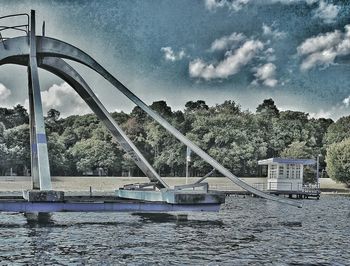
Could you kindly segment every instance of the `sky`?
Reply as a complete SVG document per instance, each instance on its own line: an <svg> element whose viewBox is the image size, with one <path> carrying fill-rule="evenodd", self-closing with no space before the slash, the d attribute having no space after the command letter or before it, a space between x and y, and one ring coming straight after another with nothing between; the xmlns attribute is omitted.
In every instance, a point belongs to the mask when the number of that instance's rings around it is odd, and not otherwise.
<svg viewBox="0 0 350 266"><path fill-rule="evenodd" d="M241 105L242 109L254 112L263 99L273 98L279 110L294 110L307 112L312 117L338 118L350 114L350 5L350 1L322 0L161 0L141 0L119 1L110 0L80 1L51 0L39 1L0 0L0 16L21 12L29 13L34 8L37 14L37 32L40 33L42 21L46 23L46 35L73 44L89 54L144 101L149 105L154 101L164 100L175 110L183 109L186 102L192 100L204 100L210 105L219 104L226 100L232 100ZM54 107L64 116L90 112L89 108L66 83L42 69L39 73L44 111ZM20 104L28 107L26 67L3 65L0 69L0 106L9 107ZM86 80L108 110L130 112L134 106L124 95L93 71L75 62L69 62Z"/></svg>

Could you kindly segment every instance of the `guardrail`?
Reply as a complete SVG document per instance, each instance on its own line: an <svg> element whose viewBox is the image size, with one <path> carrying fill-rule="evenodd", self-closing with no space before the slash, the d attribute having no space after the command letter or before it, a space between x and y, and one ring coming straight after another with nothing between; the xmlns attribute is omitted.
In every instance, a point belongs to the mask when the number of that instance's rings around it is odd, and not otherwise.
<svg viewBox="0 0 350 266"><path fill-rule="evenodd" d="M3 34L4 31L12 30L17 31L24 32L28 37L29 31L29 15L25 13L17 13L19 14L14 14L0 17L1 24L2 23L4 22L4 19L15 17L26 17L26 23L11 25L4 25L0 24L0 42L4 45L3 41L7 39L8 39L8 37L4 37Z"/></svg>

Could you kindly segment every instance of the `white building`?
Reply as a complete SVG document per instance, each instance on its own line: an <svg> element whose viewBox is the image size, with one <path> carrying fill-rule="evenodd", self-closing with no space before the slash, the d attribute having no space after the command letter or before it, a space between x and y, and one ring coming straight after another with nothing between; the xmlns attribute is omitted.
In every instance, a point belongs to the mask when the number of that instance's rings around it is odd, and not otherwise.
<svg viewBox="0 0 350 266"><path fill-rule="evenodd" d="M279 158L272 158L258 161L258 165L268 165L268 172L266 189L269 190L299 191L302 190L303 182L303 169L304 165L314 165L316 162L312 159L301 159Z"/></svg>

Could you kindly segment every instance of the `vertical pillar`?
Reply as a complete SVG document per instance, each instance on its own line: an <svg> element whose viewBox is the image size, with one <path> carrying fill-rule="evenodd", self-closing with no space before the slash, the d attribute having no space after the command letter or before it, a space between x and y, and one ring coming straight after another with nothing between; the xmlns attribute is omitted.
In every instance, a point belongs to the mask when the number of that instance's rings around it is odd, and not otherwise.
<svg viewBox="0 0 350 266"><path fill-rule="evenodd" d="M31 159L31 171L32 185L32 189L40 189L40 185L38 173L38 168L37 161L38 163L37 149L36 134L35 125L33 95L33 90L32 86L31 77L30 67L28 65L28 79L29 101L29 117L30 137Z"/></svg>
<svg viewBox="0 0 350 266"><path fill-rule="evenodd" d="M39 82L36 52L36 44L35 21L35 11L31 9L31 21L29 37L30 47L28 71L29 79L29 95L30 111L31 123L30 127L31 133L32 165L32 171L33 189L37 188L39 183L40 190L50 190L52 189L50 172L46 137L44 120L40 90L40 86Z"/></svg>

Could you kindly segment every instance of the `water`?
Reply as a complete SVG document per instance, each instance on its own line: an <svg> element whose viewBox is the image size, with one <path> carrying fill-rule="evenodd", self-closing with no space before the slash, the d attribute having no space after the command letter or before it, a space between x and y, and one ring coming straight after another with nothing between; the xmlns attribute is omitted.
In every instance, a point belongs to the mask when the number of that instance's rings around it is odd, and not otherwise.
<svg viewBox="0 0 350 266"><path fill-rule="evenodd" d="M350 197L325 195L319 200L304 200L304 208L300 209L256 198L230 197L219 213L197 213L189 215L189 221L182 222L166 217L157 217L119 213L58 213L53 215L50 221L41 224L28 222L22 214L0 214L0 265L119 265L269 265L350 265Z"/></svg>

